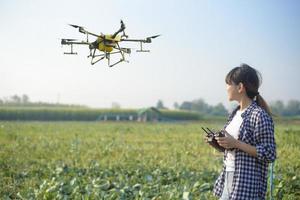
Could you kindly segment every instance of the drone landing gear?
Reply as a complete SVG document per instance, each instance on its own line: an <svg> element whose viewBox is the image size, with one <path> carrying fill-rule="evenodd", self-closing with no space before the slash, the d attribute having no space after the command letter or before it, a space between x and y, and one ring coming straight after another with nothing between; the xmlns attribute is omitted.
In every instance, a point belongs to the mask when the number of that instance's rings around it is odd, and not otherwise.
<svg viewBox="0 0 300 200"><path fill-rule="evenodd" d="M87 56L87 58L92 57L91 61L91 65L93 65L106 57L104 55L106 54L96 55L95 54L96 50L95 48L92 55L92 50L90 50L90 55ZM101 57L95 60L93 59L95 58L97 57Z"/></svg>
<svg viewBox="0 0 300 200"><path fill-rule="evenodd" d="M120 60L111 65L110 64L110 60L108 57L108 63L109 67L112 67L119 63L124 61L127 62L129 62L125 60L124 52L129 53L130 53L130 49L128 48L120 48L119 44L117 42L117 47L118 51L113 53L120 53L122 57Z"/></svg>
<svg viewBox="0 0 300 200"><path fill-rule="evenodd" d="M69 44L71 45L71 51L69 52L64 52L64 54L69 55L77 55L77 52L73 52L73 44Z"/></svg>
<svg viewBox="0 0 300 200"><path fill-rule="evenodd" d="M116 65L121 62L127 62L127 63L129 62L124 59L122 57L120 60L115 63L111 65L109 63L109 67L112 67Z"/></svg>
<svg viewBox="0 0 300 200"><path fill-rule="evenodd" d="M122 52L120 51L109 53L107 52L103 54L97 55L95 55L95 54L96 48L91 56L90 54L88 57L92 57L91 64L93 65L101 60L103 60L105 57L108 61L108 66L111 67L112 67L119 63L124 61L127 62L129 62L125 60L124 56L122 56L122 58L118 61L112 64L110 64L110 55L113 54L121 53L122 55Z"/></svg>
<svg viewBox="0 0 300 200"><path fill-rule="evenodd" d="M95 47L93 52L92 54L92 49L90 49L90 54L87 58L92 57L91 61L91 65L93 65L101 60L105 58L108 60L108 66L111 67L112 67L120 63L121 62L128 62L125 58L124 53L128 53L129 54L131 53L131 49L129 48L120 48L119 44L117 42L117 47L113 48L117 50L118 51L112 52L105 52L101 54L97 55L95 55L97 49ZM118 61L112 64L110 64L110 55L113 54L117 54L120 53L121 55L121 59Z"/></svg>
<svg viewBox="0 0 300 200"><path fill-rule="evenodd" d="M120 63L121 62L129 62L125 60L124 54L121 49L120 51L119 49L119 51L111 53L108 53L108 58L107 56L108 62L108 66L111 67L112 67ZM116 54L117 53L121 53L122 57L121 59L113 64L110 64L110 54Z"/></svg>
<svg viewBox="0 0 300 200"><path fill-rule="evenodd" d="M135 51L138 52L150 52L150 50L144 50L142 45L143 43L144 42L140 42L140 49Z"/></svg>

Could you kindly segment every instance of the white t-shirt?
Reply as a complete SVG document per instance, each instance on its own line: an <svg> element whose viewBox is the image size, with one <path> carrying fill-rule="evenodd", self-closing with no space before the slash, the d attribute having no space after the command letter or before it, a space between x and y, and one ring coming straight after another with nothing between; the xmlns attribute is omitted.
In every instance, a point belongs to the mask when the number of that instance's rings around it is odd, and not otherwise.
<svg viewBox="0 0 300 200"><path fill-rule="evenodd" d="M241 111L239 110L237 111L229 125L227 126L225 130L232 136L236 139L238 139L240 126L241 126L243 119L241 116L245 109ZM234 165L235 157L235 150L227 150L227 155L224 162L226 167L226 171L235 171L235 163Z"/></svg>

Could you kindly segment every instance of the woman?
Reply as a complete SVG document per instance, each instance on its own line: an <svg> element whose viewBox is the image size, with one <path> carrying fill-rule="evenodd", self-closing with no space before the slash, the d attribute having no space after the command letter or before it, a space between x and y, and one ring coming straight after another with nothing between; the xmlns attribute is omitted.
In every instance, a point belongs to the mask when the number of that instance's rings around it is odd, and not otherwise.
<svg viewBox="0 0 300 200"><path fill-rule="evenodd" d="M246 64L242 64L229 72L226 77L227 90L229 101L237 101L239 105L230 116L224 127L225 137L217 137L216 139L219 145L225 148L223 169L215 184L214 190L214 194L222 200L228 199L233 200L261 200L265 199L267 187L267 180L268 164L276 159L276 146L274 136L274 127L270 111L266 103L259 93L258 90L260 83L260 74L254 69Z"/></svg>

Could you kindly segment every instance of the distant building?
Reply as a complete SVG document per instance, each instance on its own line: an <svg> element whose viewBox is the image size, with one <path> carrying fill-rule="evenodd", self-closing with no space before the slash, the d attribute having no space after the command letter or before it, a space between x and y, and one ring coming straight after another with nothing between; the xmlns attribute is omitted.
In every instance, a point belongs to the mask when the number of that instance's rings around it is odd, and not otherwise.
<svg viewBox="0 0 300 200"><path fill-rule="evenodd" d="M156 122L160 120L161 118L162 113L157 109L155 107L152 107L148 108L140 109L138 112L137 121L142 122L147 122L151 121L152 122Z"/></svg>
<svg viewBox="0 0 300 200"><path fill-rule="evenodd" d="M104 121L132 121L136 119L137 119L137 115L136 114L132 114L116 113L104 113L100 115L99 115L97 119L97 120Z"/></svg>
<svg viewBox="0 0 300 200"><path fill-rule="evenodd" d="M129 113L115 112L111 112L103 113L97 117L97 120L104 121L130 121L149 122L157 122L162 120L162 114L157 108L153 107L148 107L150 108L146 108L140 109L135 112Z"/></svg>

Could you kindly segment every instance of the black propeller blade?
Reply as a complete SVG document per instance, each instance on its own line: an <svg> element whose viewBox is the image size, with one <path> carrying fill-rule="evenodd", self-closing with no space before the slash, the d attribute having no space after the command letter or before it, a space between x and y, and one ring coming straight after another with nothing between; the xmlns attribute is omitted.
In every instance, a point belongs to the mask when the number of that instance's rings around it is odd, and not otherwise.
<svg viewBox="0 0 300 200"><path fill-rule="evenodd" d="M84 27L72 24L68 24L71 26L75 28L84 28Z"/></svg>
<svg viewBox="0 0 300 200"><path fill-rule="evenodd" d="M151 43L152 42L152 38L153 39L160 36L161 35L156 35L148 37L147 37L145 42L147 43Z"/></svg>
<svg viewBox="0 0 300 200"><path fill-rule="evenodd" d="M84 28L84 27L72 24L68 24L71 26L75 28L79 28L79 32L86 34L88 33Z"/></svg>
<svg viewBox="0 0 300 200"><path fill-rule="evenodd" d="M124 30L126 28L124 23L122 19L121 21L121 29Z"/></svg>
<svg viewBox="0 0 300 200"><path fill-rule="evenodd" d="M148 37L146 38L150 38L153 39L158 37L161 36L160 34L158 35L156 35Z"/></svg>

